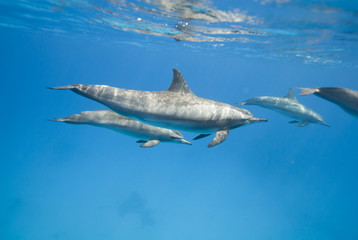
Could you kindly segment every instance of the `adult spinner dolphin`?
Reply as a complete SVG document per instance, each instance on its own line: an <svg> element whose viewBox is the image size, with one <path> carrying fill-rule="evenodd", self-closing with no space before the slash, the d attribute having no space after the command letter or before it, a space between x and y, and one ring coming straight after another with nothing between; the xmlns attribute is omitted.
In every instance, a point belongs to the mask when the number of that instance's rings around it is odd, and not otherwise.
<svg viewBox="0 0 358 240"><path fill-rule="evenodd" d="M58 119L52 119L50 120L76 124L87 124L105 128L109 129L140 139L140 140L136 142L143 143L139 147L152 147L162 142L177 142L181 143L192 144L190 142L185 140L182 135L179 131L157 127L142 123L133 119L120 115L112 111L108 110L102 110L100 111L85 111L80 114L76 114L66 117Z"/></svg>
<svg viewBox="0 0 358 240"><path fill-rule="evenodd" d="M305 126L310 123L315 123L322 124L328 126L324 121L322 117L311 109L299 103L296 98L291 88L285 97L275 97L267 96L255 97L247 100L243 102L239 103L239 105L256 105L276 111L282 114L290 117L296 120L290 121L290 123L299 123L295 126Z"/></svg>
<svg viewBox="0 0 358 240"><path fill-rule="evenodd" d="M208 146L211 147L218 145L225 140L230 130L249 123L268 120L255 118L249 111L220 102L215 101L198 97L190 90L182 75L177 69L173 69L174 74L172 83L168 90L162 91L144 91L130 90L112 87L104 85L91 85L77 84L51 88L54 89L69 89L81 95L94 100L107 106L114 111L120 114L153 124L154 125L167 127L180 130L192 131L202 133L196 139L200 138L216 131L216 136Z"/></svg>
<svg viewBox="0 0 358 240"><path fill-rule="evenodd" d="M358 91L357 91L350 89L338 87L317 87L313 88L299 88L303 91L298 96L313 94L325 99L338 105L347 112L354 116L358 117Z"/></svg>

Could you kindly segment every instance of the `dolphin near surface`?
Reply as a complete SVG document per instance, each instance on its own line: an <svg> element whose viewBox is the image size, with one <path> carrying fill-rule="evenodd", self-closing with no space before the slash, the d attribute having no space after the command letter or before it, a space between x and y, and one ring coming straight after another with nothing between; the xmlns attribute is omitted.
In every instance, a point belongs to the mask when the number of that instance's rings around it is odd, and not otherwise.
<svg viewBox="0 0 358 240"><path fill-rule="evenodd" d="M185 140L182 135L179 131L157 127L142 123L133 119L120 115L112 111L108 110L102 110L98 111L85 111L80 114L76 114L66 117L58 119L50 119L56 121L69 123L76 124L87 124L91 125L105 128L109 129L140 139L137 143L144 143L139 146L142 147L152 147L162 142L175 142L182 143L191 144L190 142Z"/></svg>
<svg viewBox="0 0 358 240"><path fill-rule="evenodd" d="M350 114L354 116L358 117L358 91L357 91L350 89L338 87L317 87L313 88L298 88L302 91L298 96L308 95L310 94L314 94L338 105L344 110Z"/></svg>
<svg viewBox="0 0 358 240"><path fill-rule="evenodd" d="M124 89L102 85L93 85L75 84L66 86L50 88L63 90L68 89L76 93L105 105L114 111L122 115L136 119L157 126L202 133L195 140L216 132L215 137L207 147L216 146L225 140L230 130L254 122L267 121L267 119L254 118L249 111L220 102L198 97L189 88L181 73L177 69L173 69L174 76L171 86L166 91L141 91Z"/></svg>
<svg viewBox="0 0 358 240"><path fill-rule="evenodd" d="M237 104L240 105L256 105L276 111L291 118L295 119L294 121L290 121L290 123L299 123L295 126L299 126L301 127L305 126L310 123L316 123L324 125L329 126L329 125L325 123L322 117L311 109L299 103L296 98L292 89L290 89L286 96L282 97L262 96L252 98Z"/></svg>

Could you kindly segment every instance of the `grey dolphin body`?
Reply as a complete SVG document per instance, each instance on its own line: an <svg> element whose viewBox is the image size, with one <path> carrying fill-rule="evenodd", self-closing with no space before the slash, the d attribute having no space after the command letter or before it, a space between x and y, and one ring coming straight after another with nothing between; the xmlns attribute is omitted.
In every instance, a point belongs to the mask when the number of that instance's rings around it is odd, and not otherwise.
<svg viewBox="0 0 358 240"><path fill-rule="evenodd" d="M142 140L137 141L144 144L141 145L141 147L152 147L162 142L176 142L190 144L191 146L191 143L185 140L182 135L179 131L157 127L142 123L133 119L120 115L112 111L108 110L102 110L100 111L85 111L80 114L76 114L68 117L57 119L52 119L53 121L57 121L76 124L87 124L105 128L110 129Z"/></svg>
<svg viewBox="0 0 358 240"><path fill-rule="evenodd" d="M162 91L144 91L130 90L101 85L88 85L78 84L52 88L53 89L69 89L81 95L96 101L105 105L117 113L143 121L158 126L162 126L177 129L205 133L196 139L200 138L216 131L216 136L208 146L211 147L219 144L225 140L230 130L249 123L268 120L255 118L249 111L223 103L198 97L189 89L181 73L177 70L173 69L174 75L172 83L168 90Z"/></svg>
<svg viewBox="0 0 358 240"><path fill-rule="evenodd" d="M238 104L241 105L256 105L276 111L282 114L292 118L299 121L292 121L289 123L298 123L297 126L305 126L310 123L317 123L329 126L324 122L322 117L311 109L299 103L296 98L291 88L285 97L278 97L264 96L252 98Z"/></svg>
<svg viewBox="0 0 358 240"><path fill-rule="evenodd" d="M354 116L358 117L358 91L357 91L350 89L338 87L318 87L314 88L299 88L303 91L298 96L313 94L325 99L338 105L347 112Z"/></svg>

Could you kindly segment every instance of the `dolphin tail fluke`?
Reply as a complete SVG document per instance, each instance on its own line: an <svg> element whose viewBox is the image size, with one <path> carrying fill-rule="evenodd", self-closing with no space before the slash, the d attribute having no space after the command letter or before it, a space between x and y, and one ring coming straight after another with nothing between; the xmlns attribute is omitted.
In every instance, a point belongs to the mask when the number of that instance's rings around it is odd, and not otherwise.
<svg viewBox="0 0 358 240"><path fill-rule="evenodd" d="M221 129L223 130L218 130L216 133L215 137L210 143L208 146L209 147L213 147L223 142L227 137L229 133L229 129Z"/></svg>
<svg viewBox="0 0 358 240"><path fill-rule="evenodd" d="M246 104L246 101L241 102L237 103L237 106L242 106Z"/></svg>
<svg viewBox="0 0 358 240"><path fill-rule="evenodd" d="M60 90L64 90L73 89L77 87L79 85L74 84L72 85L63 86L53 87L46 87L49 89Z"/></svg>
<svg viewBox="0 0 358 240"><path fill-rule="evenodd" d="M49 119L50 121L63 122L68 123L72 123L76 124L85 123L85 119L81 119L81 115L79 114L75 114L70 116L62 118L57 118Z"/></svg>
<svg viewBox="0 0 358 240"><path fill-rule="evenodd" d="M316 92L319 92L319 89L317 88L297 88L301 90L301 93L297 96L302 96L312 94Z"/></svg>

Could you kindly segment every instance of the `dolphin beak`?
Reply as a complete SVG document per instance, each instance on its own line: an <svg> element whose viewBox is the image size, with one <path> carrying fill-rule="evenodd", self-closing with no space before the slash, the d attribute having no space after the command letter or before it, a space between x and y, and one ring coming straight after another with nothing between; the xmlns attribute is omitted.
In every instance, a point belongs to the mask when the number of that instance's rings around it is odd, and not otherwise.
<svg viewBox="0 0 358 240"><path fill-rule="evenodd" d="M320 124L325 126L330 127L330 125L324 122L321 122Z"/></svg>
<svg viewBox="0 0 358 240"><path fill-rule="evenodd" d="M249 119L251 123L256 122L267 122L268 120L269 119L265 119L255 118L253 117Z"/></svg>
<svg viewBox="0 0 358 240"><path fill-rule="evenodd" d="M53 118L51 119L47 119L50 121L54 121L61 122L66 121L62 118L56 119L57 118Z"/></svg>
<svg viewBox="0 0 358 240"><path fill-rule="evenodd" d="M180 139L179 141L186 144L192 145L192 143L184 139Z"/></svg>

